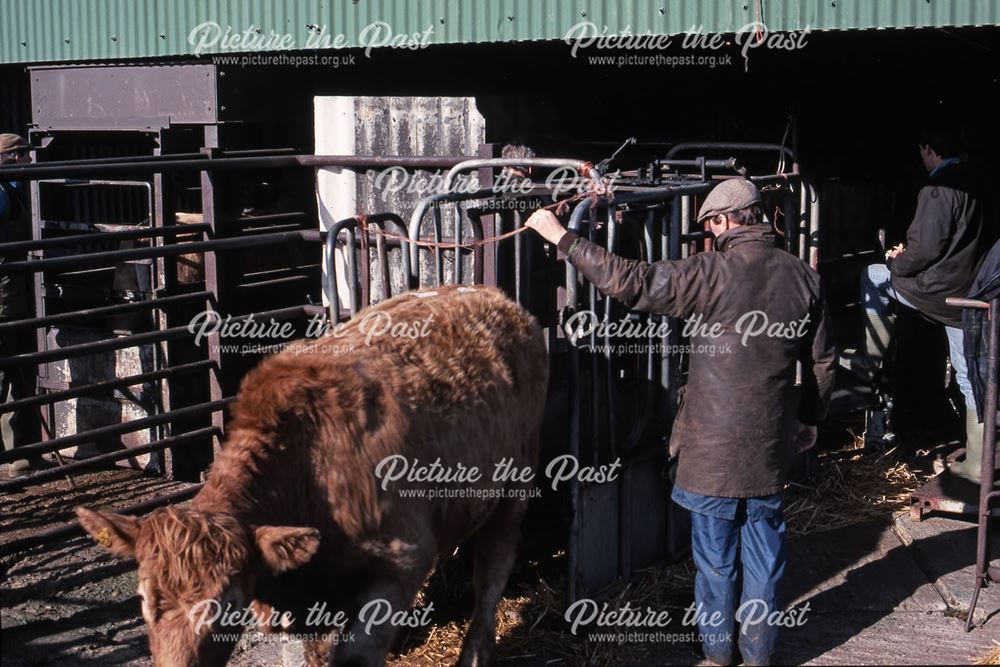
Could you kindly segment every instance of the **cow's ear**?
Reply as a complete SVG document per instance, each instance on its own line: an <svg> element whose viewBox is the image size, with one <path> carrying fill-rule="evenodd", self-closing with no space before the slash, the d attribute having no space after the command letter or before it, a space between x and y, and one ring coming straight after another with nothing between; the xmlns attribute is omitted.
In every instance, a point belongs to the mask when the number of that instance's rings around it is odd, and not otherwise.
<svg viewBox="0 0 1000 667"><path fill-rule="evenodd" d="M276 574L297 568L308 562L316 552L319 546L320 540L319 532L315 528L295 527L262 526L255 529L255 539L264 560L272 571Z"/></svg>
<svg viewBox="0 0 1000 667"><path fill-rule="evenodd" d="M82 526L95 540L99 545L119 556L130 557L134 556L136 539L140 529L140 520L134 517L107 512L92 511L82 507L76 507L76 513L79 521Z"/></svg>

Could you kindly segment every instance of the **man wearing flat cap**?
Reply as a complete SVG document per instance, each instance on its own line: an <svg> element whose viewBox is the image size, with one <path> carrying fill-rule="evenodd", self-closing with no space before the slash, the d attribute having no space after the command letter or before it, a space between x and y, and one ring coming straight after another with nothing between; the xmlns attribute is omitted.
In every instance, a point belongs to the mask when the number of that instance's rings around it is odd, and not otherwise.
<svg viewBox="0 0 1000 667"><path fill-rule="evenodd" d="M31 221L27 195L20 184L0 178L0 243L31 240ZM28 317L30 311L30 288L27 274L0 275L0 322ZM39 438L37 417L31 410L3 413L0 417L0 434L4 449L36 442ZM31 366L0 370L0 402L8 402L32 395L35 379ZM24 138L17 134L3 133L0 137L0 166L30 162L30 146ZM32 330L22 328L0 334L0 357L23 352L33 351ZM14 475L29 473L32 466L40 467L44 464L38 456L31 460L19 460L9 465L9 472ZM0 254L0 263L26 260L26 252L15 254Z"/></svg>
<svg viewBox="0 0 1000 667"><path fill-rule="evenodd" d="M824 416L832 389L835 359L832 331L821 294L819 275L806 263L777 247L776 235L762 213L760 192L750 180L736 178L719 183L706 197L697 217L715 234L714 252L699 253L681 260L649 263L621 258L564 229L550 211L537 211L525 224L553 243L595 288L633 309L700 322L690 341L691 350L687 385L680 390L679 408L670 437L670 454L678 460L673 500L691 511L693 553L696 566L695 600L705 656L716 664L732 664L736 657L736 625L767 605L768 613L778 610L778 585L785 567L783 492L793 455L815 443L816 425ZM777 635L776 625L744 623L737 642L746 664L771 664ZM796 362L802 362L801 385L796 384ZM716 611L723 620L718 625L707 622Z"/></svg>

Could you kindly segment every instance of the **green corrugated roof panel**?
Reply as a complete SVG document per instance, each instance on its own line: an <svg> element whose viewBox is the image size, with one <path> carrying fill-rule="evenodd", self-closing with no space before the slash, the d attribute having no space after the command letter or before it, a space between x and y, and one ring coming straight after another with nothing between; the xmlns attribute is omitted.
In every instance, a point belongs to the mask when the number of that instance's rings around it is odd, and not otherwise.
<svg viewBox="0 0 1000 667"><path fill-rule="evenodd" d="M394 37L428 33L428 44L561 40L573 25L586 21L615 35L628 28L632 33L677 34L699 25L706 32L733 33L753 22L759 11L769 31L870 29L1000 25L1000 0L553 0L179 0L0 0L0 62L7 63L125 59L185 55L195 51L188 39L195 27L208 21L241 34L252 26L266 34L289 35L295 48L302 49L316 29L325 26L329 35L343 35L342 46L358 47L362 30L376 21L388 24ZM218 42L205 53L258 51L251 48L224 49Z"/></svg>

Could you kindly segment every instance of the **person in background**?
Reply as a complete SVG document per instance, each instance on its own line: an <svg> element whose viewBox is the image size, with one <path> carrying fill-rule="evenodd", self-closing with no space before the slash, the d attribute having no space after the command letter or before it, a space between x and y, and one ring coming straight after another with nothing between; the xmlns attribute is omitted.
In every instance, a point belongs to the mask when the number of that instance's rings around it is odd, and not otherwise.
<svg viewBox="0 0 1000 667"><path fill-rule="evenodd" d="M989 230L985 229L980 180L962 157L961 134L953 127L940 123L922 132L918 144L921 161L928 174L928 183L919 191L915 214L906 234L906 241L886 251L886 263L868 266L861 275L861 300L865 310L865 350L873 384L882 384L881 366L893 337L894 321L891 305L894 301L944 325L949 345L949 354L956 381L964 400L964 419L966 434L966 459L950 466L949 473L979 484L983 427L978 418L963 349L962 309L946 305L946 297L966 297L989 245Z"/></svg>
<svg viewBox="0 0 1000 667"><path fill-rule="evenodd" d="M0 244L31 239L31 219L27 196L19 183L0 179ZM29 317L31 310L28 274L0 275L0 323ZM36 416L30 410L3 413L0 417L0 431L4 450L38 441L38 426ZM7 403L33 394L35 380L32 367L0 369L0 402ZM0 133L0 166L30 162L30 146L24 138L16 134ZM0 358L33 350L29 336L33 335L33 330L17 329L0 333ZM40 456L16 461L9 465L10 475L23 475L35 468L46 467ZM15 254L0 254L0 263L26 260L26 253L22 252Z"/></svg>
<svg viewBox="0 0 1000 667"><path fill-rule="evenodd" d="M785 523L782 509L785 484L793 455L815 443L817 423L824 417L832 390L836 353L818 274L806 263L777 247L775 234L763 215L759 190L747 179L735 178L720 183L707 196L698 214L698 223L707 222L715 237L714 252L699 253L681 260L649 263L621 258L564 229L552 212L539 210L525 223L557 248L599 291L635 310L668 315L699 323L691 337L688 382L680 391L679 407L670 438L670 455L678 458L673 500L692 512L692 549L696 566L695 596L705 657L719 665L733 664L737 643L747 665L771 664L779 629L766 623L745 624L737 636L739 609L778 612L778 588L785 569ZM802 362L801 388L796 386L796 363ZM718 626L708 622L716 612L723 621Z"/></svg>
<svg viewBox="0 0 1000 667"><path fill-rule="evenodd" d="M514 141L503 146L501 150L501 158L506 159L526 159L535 158L536 154L533 148L518 141ZM526 179L530 180L533 172L533 168L528 166L522 167L504 167L501 172L502 175L512 180L517 179Z"/></svg>

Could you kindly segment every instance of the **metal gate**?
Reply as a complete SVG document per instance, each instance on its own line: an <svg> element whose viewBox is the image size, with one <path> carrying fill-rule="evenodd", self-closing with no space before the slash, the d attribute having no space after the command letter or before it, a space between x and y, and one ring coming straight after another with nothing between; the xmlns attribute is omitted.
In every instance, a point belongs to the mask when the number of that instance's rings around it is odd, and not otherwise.
<svg viewBox="0 0 1000 667"><path fill-rule="evenodd" d="M535 187L528 193L513 195L486 188L471 192L437 194L424 198L413 212L405 238L400 232L401 220L391 212L339 220L326 239L330 320L336 322L403 289L459 283L483 283L502 288L537 317L548 336L551 368L548 415L556 414L560 424L556 440L543 443L543 461L566 452L578 458L581 465L606 466L620 460L620 475L614 483L580 484L573 480L561 501L568 506L567 555L567 596L569 601L598 594L600 590L663 558L680 555L687 547L690 532L686 513L670 504L666 443L677 406L677 389L683 381L684 356L680 353L680 326L676 321L627 310L589 285L568 262L560 275L551 270L558 265L537 239L517 232L531 211L559 196L552 187ZM574 206L568 228L622 256L646 261L675 260L705 249L712 235L694 226L697 199L713 188L720 171L734 175L742 169L739 158L674 160L675 153L689 150L775 153L787 158L791 171L751 178L762 188L768 220L782 236L785 249L815 266L818 260L819 205L814 187L799 176L791 150L768 144L688 144L676 146L665 159L637 171L643 182L608 194L589 196ZM648 331L643 349L634 352L609 335L573 335L565 326L582 312L603 324L625 318ZM521 166L590 168L586 162L563 159L516 160ZM504 167L516 161L473 160L454 167L452 174L484 166ZM338 290L339 275L334 251L345 250L343 269L350 294L344 299ZM401 268L406 281L390 286L389 274ZM682 172L647 178L653 170L678 170Z"/></svg>
<svg viewBox="0 0 1000 667"><path fill-rule="evenodd" d="M146 454L171 453L175 464L200 448L210 454L197 465L202 470L221 441L224 411L246 367L222 354L217 333L205 347L192 345L196 333L186 324L192 315L216 309L233 318L305 319L324 314L336 325L368 305L414 287L473 282L499 286L535 315L547 333L552 371L547 421L554 425L544 445L543 458L571 453L583 465L606 466L618 461L621 473L613 483L572 483L556 498L567 510L568 599L594 595L614 581L687 548L686 515L670 504L666 445L685 368L678 323L623 308L582 279L570 264L562 265L535 235L519 233L530 211L562 201L574 204L568 228L620 255L646 261L675 260L706 249L709 234L693 227L698 200L721 178L747 172L737 157L680 159L672 156L682 150L739 151L739 145L677 146L666 158L625 173L616 189L607 188L609 177L581 160L555 159L505 160L292 155L287 153L134 158L0 168L0 173L28 179L109 176L128 171L132 183L143 183L134 175L196 171L209 193L222 170L276 167L453 167L446 184L462 171L513 165L576 169L582 176L584 192L568 197L550 184L535 184L525 192L445 192L422 199L408 222L394 212L371 213L340 220L327 232L304 229L271 230L287 216L260 216L225 225L213 215L174 224L147 224L128 230L70 233L0 246L1 253L29 252L31 259L0 264L0 274L29 273L46 290L67 272L110 268L137 261L170 262L170 289L135 289L124 302L52 313L41 307L36 317L0 324L0 332L20 328L43 332L56 325L136 314L147 316L147 327L90 341L46 347L0 360L2 369L45 365L144 345L152 347L151 364L125 376L60 388L40 383L37 394L0 409L40 409L50 420L54 404L88 396L152 385L155 409L151 415L43 440L0 455L2 463L102 438L120 443L116 450L0 483L0 489L8 491ZM241 272L225 275L227 252L277 245L310 255L318 288L319 248L325 248L327 308L307 302L254 312L231 312L232 296L247 279ZM785 248L816 265L819 223L815 189L793 171L752 177L763 190L767 218L783 236ZM643 345L628 347L611 335L579 334L568 325L580 312L603 324L625 318L647 328ZM10 552L78 530L68 523L4 545ZM191 285L176 282L176 259L197 258L205 273ZM124 510L142 511L195 494L196 486ZM746 152L773 151L795 163L787 148L750 144ZM285 284L297 276L262 277L254 273L252 284ZM140 444L124 442L126 435L152 429L152 436ZM154 461L160 472L175 472L168 457ZM171 385L186 380L201 389L191 394ZM342 270L333 256L339 250L346 258ZM142 247L114 247L125 241Z"/></svg>
<svg viewBox="0 0 1000 667"><path fill-rule="evenodd" d="M33 239L0 244L1 276L30 276L36 288L35 311L23 319L0 322L0 336L25 331L38 343L33 350L0 357L1 370L30 376L32 394L0 405L0 413L32 411L39 415L43 430L39 441L0 452L0 464L51 453L59 465L0 481L0 493L63 479L72 487L73 475L126 462L147 471L190 481L189 486L116 511L137 513L192 497L200 487L198 480L222 444L225 407L232 401L243 374L258 357L226 352L216 327L204 332L192 322L290 321L300 323L326 314L319 302L323 232L302 227L315 225L313 217L297 212L224 216L215 203L222 198L225 171L276 168L312 169L325 166L424 168L450 166L461 159L294 155L287 149L85 159L0 167L0 178L32 182L35 194ZM105 196L71 209L66 216L77 220L48 225L44 188L48 186L136 188L144 195L137 201ZM160 187L166 175L194 175L202 204L195 215L168 215ZM4 554L81 532L76 522L66 522L3 543ZM94 402L139 404L148 414L123 411L88 427L84 418L65 423L60 413L95 415ZM108 226L102 222L114 211L138 212L139 224ZM94 444L98 450L73 461L71 448ZM129 173L129 181L110 180L120 173ZM277 261L270 264L257 261L260 256ZM254 252L262 248L281 250L267 253ZM280 338L261 341L280 345ZM77 409L76 401L92 402Z"/></svg>

